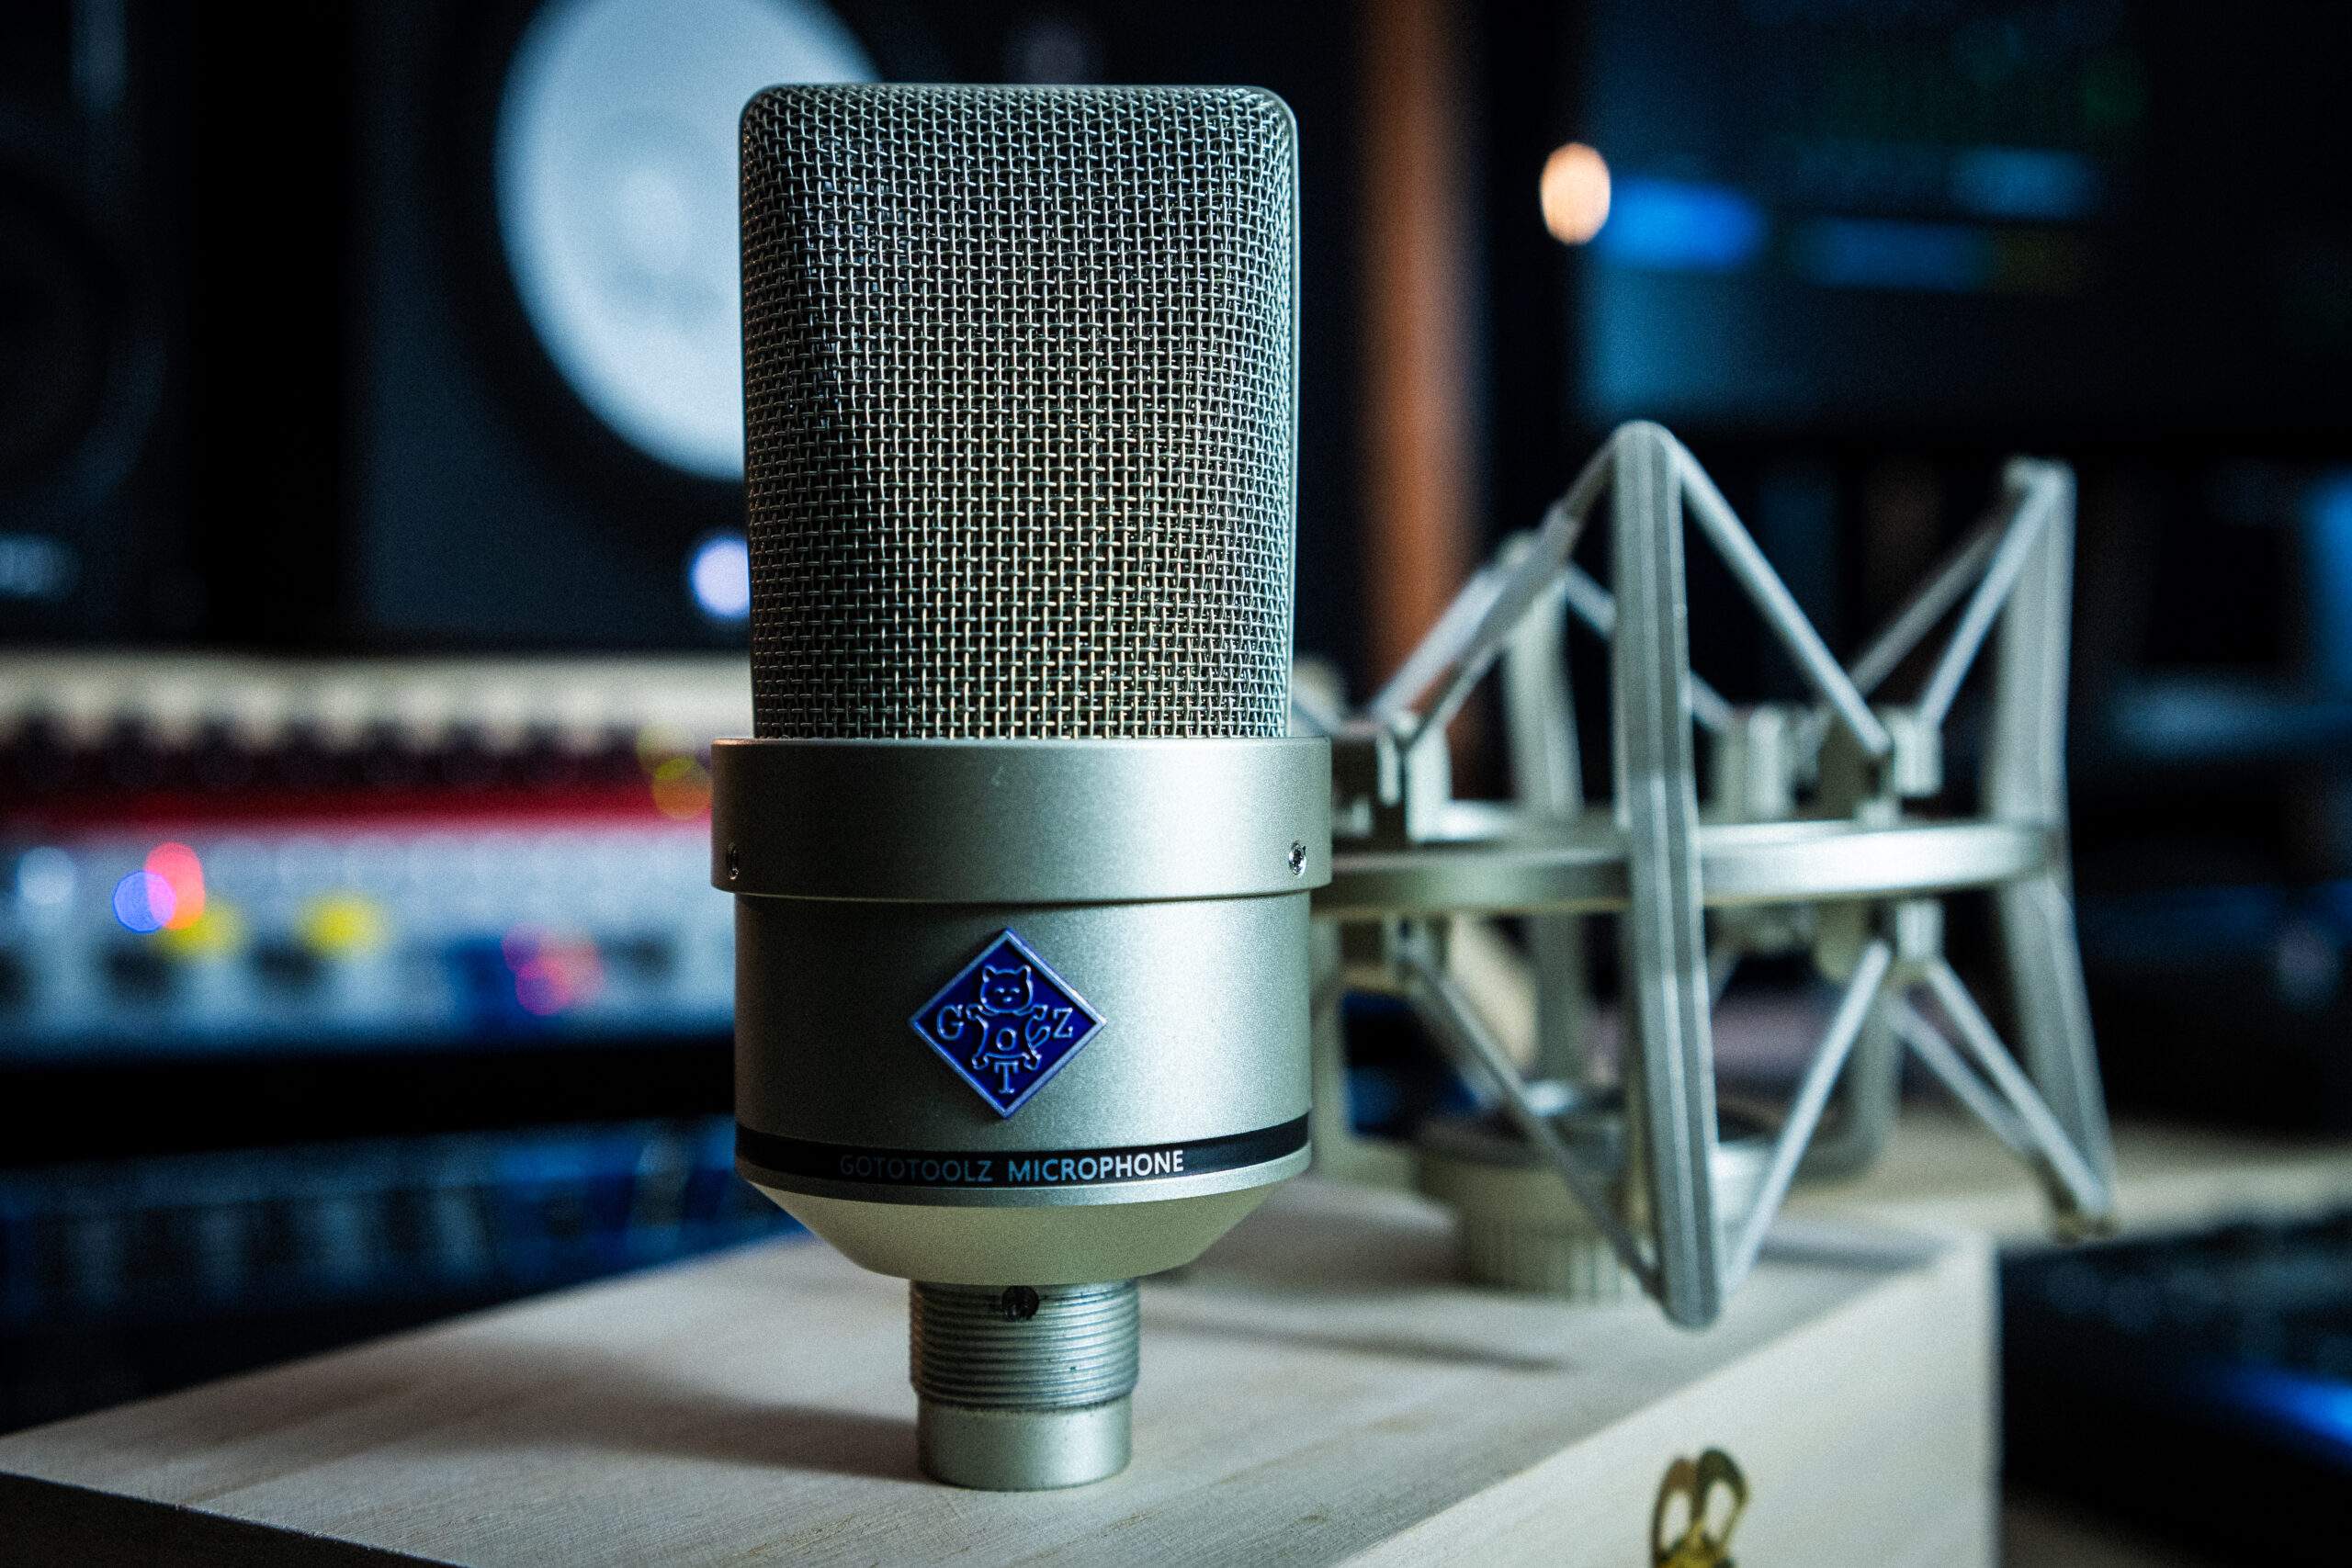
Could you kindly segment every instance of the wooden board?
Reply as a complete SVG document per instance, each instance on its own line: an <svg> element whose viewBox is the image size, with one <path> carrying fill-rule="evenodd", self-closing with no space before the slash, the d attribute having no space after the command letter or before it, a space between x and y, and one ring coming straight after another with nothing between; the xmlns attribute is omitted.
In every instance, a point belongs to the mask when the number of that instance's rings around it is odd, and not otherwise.
<svg viewBox="0 0 2352 1568"><path fill-rule="evenodd" d="M2199 1229L2243 1217L2290 1220L2352 1208L2352 1139L2244 1133L2164 1123L2121 1122L2116 1128L2118 1225L2124 1235ZM2030 1245L2047 1238L2049 1219L2040 1188L2021 1165L1983 1127L1962 1113L1907 1108L1879 1163L1853 1180L1797 1189L1787 1213L1905 1228L1927 1227L1983 1232L2005 1245Z"/></svg>
<svg viewBox="0 0 2352 1568"><path fill-rule="evenodd" d="M1581 1310L1453 1285L1446 1216L1409 1196L1295 1182L1180 1279L1147 1282L1134 1465L1119 1478L1071 1492L1004 1495L945 1489L916 1474L902 1283L856 1270L819 1244L777 1244L560 1294L311 1360L1 1438L0 1471L189 1509L437 1561L472 1564L1272 1563L1515 1563L1648 1568L1650 1508L1669 1461L1720 1446L1746 1470L1753 1499L1733 1544L1744 1563L1984 1568L1992 1554L1992 1299L1987 1247L1964 1235L1925 1241L1836 1227L1791 1228L1710 1333L1679 1332L1645 1305ZM46 1529L72 1529L84 1495L16 1482L0 1510L38 1493ZM92 1541L127 1528L119 1509L87 1513Z"/></svg>

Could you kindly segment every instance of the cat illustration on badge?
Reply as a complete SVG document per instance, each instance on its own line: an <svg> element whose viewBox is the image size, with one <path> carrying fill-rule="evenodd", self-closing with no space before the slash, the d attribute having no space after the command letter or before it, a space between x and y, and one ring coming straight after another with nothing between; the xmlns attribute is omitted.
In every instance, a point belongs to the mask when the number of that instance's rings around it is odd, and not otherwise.
<svg viewBox="0 0 2352 1568"><path fill-rule="evenodd" d="M1002 1118L1013 1115L1089 1041L1102 1032L1103 1020L1052 966L1011 930L1003 930L908 1020L915 1033Z"/></svg>
<svg viewBox="0 0 2352 1568"><path fill-rule="evenodd" d="M939 1010L940 1032L952 1038L967 1026L978 1032L980 1043L967 1062L974 1072L996 1074L1001 1095L1015 1094L1014 1074L1040 1067L1042 1047L1067 1030L1073 1009L1055 1007L1035 999L1035 972L1027 965L982 966L977 999Z"/></svg>

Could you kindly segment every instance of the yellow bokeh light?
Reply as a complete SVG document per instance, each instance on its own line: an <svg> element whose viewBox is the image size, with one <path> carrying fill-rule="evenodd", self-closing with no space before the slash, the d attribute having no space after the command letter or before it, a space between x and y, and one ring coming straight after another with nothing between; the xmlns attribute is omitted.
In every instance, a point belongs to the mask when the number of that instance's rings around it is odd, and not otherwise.
<svg viewBox="0 0 2352 1568"><path fill-rule="evenodd" d="M700 817L708 810L711 797L710 775L696 761L688 757L673 757L655 769L650 784L654 805L664 816L684 821Z"/></svg>
<svg viewBox="0 0 2352 1568"><path fill-rule="evenodd" d="M381 947L389 933L389 919L379 903L355 893L330 893L308 899L297 916L296 933L302 945L322 956L338 958L364 953Z"/></svg>
<svg viewBox="0 0 2352 1568"><path fill-rule="evenodd" d="M1555 150L1546 161L1540 181L1541 208L1546 230L1564 243L1579 246L1595 237L1608 220L1611 204L1611 175L1606 162L1593 147L1573 141Z"/></svg>
<svg viewBox="0 0 2352 1568"><path fill-rule="evenodd" d="M175 957L186 960L219 959L229 956L243 949L245 927L238 911L230 905L215 898L203 906L198 918L185 924L173 920L155 935L158 944Z"/></svg>

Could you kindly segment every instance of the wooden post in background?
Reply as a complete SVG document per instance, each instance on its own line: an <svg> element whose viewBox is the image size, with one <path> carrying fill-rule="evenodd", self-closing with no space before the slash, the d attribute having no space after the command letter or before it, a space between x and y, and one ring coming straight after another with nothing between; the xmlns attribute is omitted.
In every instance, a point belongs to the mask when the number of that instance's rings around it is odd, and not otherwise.
<svg viewBox="0 0 2352 1568"><path fill-rule="evenodd" d="M1361 201L1363 214L1364 475L1362 529L1367 672L1374 687L1393 673L1468 576L1476 544L1470 323L1471 255L1460 50L1453 0L1363 0Z"/></svg>

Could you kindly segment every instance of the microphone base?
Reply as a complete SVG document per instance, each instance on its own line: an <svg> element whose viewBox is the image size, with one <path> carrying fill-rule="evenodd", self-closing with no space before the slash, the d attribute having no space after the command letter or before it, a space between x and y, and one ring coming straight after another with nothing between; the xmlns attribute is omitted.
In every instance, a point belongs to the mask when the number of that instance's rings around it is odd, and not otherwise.
<svg viewBox="0 0 2352 1568"><path fill-rule="evenodd" d="M1123 1398L1071 1410L992 1411L920 1399L917 1429L918 1464L926 1476L952 1485L991 1491L1037 1491L1081 1485L1115 1475L1125 1468L1131 1456L1131 1398Z"/></svg>
<svg viewBox="0 0 2352 1568"><path fill-rule="evenodd" d="M1138 1360L1138 1301L1133 1280L1071 1285L987 1287L917 1281L910 1289L910 1380L919 1396L918 1461L925 1474L954 1485L998 1491L1046 1490L1084 1484L1119 1472L1129 1461L1131 1404Z"/></svg>

